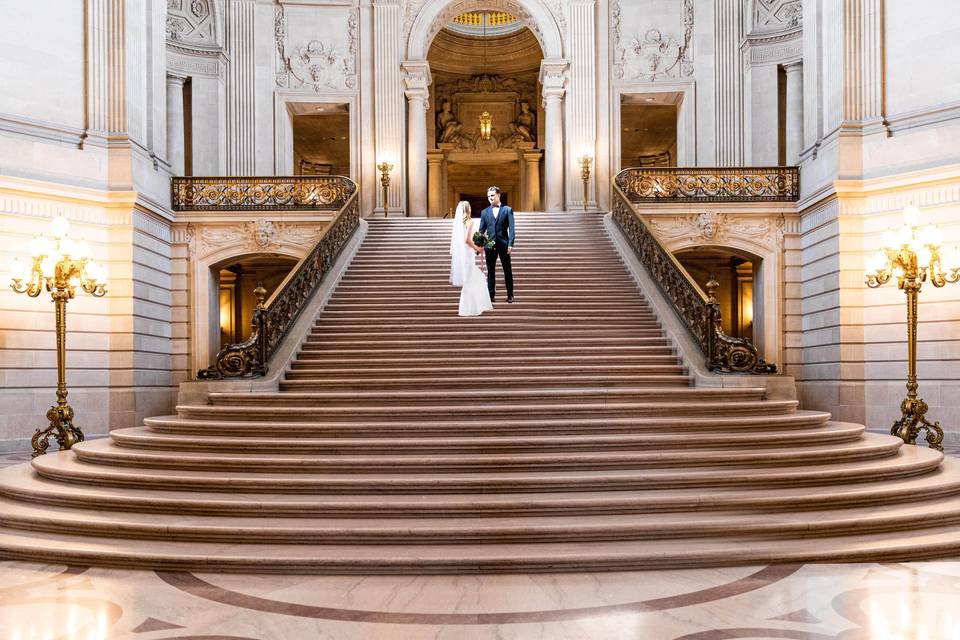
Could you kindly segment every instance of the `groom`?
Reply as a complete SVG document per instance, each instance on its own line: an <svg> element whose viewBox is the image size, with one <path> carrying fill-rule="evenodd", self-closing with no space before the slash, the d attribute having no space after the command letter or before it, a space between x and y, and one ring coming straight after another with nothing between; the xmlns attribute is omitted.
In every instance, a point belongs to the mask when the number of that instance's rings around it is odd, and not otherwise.
<svg viewBox="0 0 960 640"><path fill-rule="evenodd" d="M511 257L515 236L515 224L513 211L511 207L500 204L501 190L495 186L491 186L486 194L491 205L482 211L479 230L495 240L495 249L485 248L485 253L487 268L487 283L491 301L495 301L495 270L497 258L501 261L507 292L507 303L514 302Z"/></svg>

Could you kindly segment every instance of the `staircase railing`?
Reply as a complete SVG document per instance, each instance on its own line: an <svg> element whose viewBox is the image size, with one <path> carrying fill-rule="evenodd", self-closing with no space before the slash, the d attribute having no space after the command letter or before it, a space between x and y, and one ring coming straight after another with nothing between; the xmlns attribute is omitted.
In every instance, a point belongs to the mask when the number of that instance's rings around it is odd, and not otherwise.
<svg viewBox="0 0 960 640"><path fill-rule="evenodd" d="M722 373L776 374L776 365L764 361L750 340L730 336L722 330L720 306L715 296L716 287L710 287L709 294L704 292L671 252L666 249L633 206L633 202L644 201L651 189L650 184L660 184L665 172L672 171L674 176L692 176L699 183L706 182L706 178L688 169L626 169L616 176L614 183L614 198L613 219L624 233L634 252L647 269L702 352L709 370ZM717 198L722 189L711 185L712 198ZM683 195L672 199L701 199L694 196ZM737 194L732 199L748 199ZM656 172L656 177L646 176L650 172ZM797 175L790 179L797 185ZM632 190L627 193L624 186Z"/></svg>
<svg viewBox="0 0 960 640"><path fill-rule="evenodd" d="M260 285L255 292L257 303L253 316L251 336L243 342L225 345L218 353L212 366L198 371L197 378L212 379L246 376L260 376L266 373L269 360L295 323L310 296L321 283L359 224L360 214L356 184L347 178L322 176L322 180L331 191L317 189L313 206L299 206L300 209L328 210L335 205L339 205L334 216L322 233L313 248L292 270L269 298L265 300L266 292ZM265 206L260 195L251 193L249 198L255 198L248 208ZM278 184L288 184L303 179L299 176L294 179L283 177L277 179ZM268 178L230 178L229 180L255 181L261 184ZM229 209L239 209L235 197L231 195ZM286 195L275 202L290 201ZM279 209L291 208L286 206L269 205ZM302 193L295 197L303 203Z"/></svg>
<svg viewBox="0 0 960 640"><path fill-rule="evenodd" d="M670 201L728 202L733 201L796 201L799 197L799 171L797 167L689 168L668 167L664 168L630 168L622 171L615 177L615 184L630 202Z"/></svg>
<svg viewBox="0 0 960 640"><path fill-rule="evenodd" d="M342 209L356 190L356 185L350 179L340 176L216 177L175 177L171 179L171 198L173 211L201 211L218 210L225 211L276 210L280 211L297 210L329 210L336 211Z"/></svg>

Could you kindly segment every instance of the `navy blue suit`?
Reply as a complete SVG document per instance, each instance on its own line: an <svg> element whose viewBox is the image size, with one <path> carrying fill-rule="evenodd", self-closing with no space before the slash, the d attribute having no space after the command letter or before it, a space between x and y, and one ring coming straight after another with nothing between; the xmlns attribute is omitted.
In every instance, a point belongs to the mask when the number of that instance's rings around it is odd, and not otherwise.
<svg viewBox="0 0 960 640"><path fill-rule="evenodd" d="M495 269L498 256L503 270L508 299L513 297L513 280L510 256L507 251L509 247L513 247L515 238L515 220L512 208L506 205L500 205L498 216L494 218L492 206L482 210L479 232L486 233L495 240L495 249L485 249L485 255L487 267L487 283L491 301L495 300Z"/></svg>

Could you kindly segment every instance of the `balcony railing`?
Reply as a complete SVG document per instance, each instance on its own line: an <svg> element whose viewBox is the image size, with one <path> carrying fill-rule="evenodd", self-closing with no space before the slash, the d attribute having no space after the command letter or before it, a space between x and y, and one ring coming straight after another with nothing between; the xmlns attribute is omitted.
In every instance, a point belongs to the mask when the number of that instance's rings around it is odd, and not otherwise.
<svg viewBox="0 0 960 640"><path fill-rule="evenodd" d="M708 369L720 373L776 374L776 365L764 361L750 340L728 336L722 329L720 307L715 296L715 287L708 294L702 290L670 251L665 248L635 209L627 195L620 186L622 177L627 173L646 170L627 169L615 178L613 218L631 245L634 252L655 281L702 352Z"/></svg>
<svg viewBox="0 0 960 640"><path fill-rule="evenodd" d="M678 202L771 201L790 202L798 200L800 191L799 172L798 167L688 168L668 167L664 168L632 168L621 171L615 178L616 185L629 202L640 203L655 201L674 201Z"/></svg>
<svg viewBox="0 0 960 640"><path fill-rule="evenodd" d="M253 332L245 342L226 345L219 351L212 366L198 372L198 378L213 379L262 375L266 373L269 360L293 326L311 295L324 279L359 224L360 214L356 184L346 178L337 177L338 183L347 197L312 249L291 271L269 299L265 299L266 291L259 286L255 292L257 303L253 317ZM280 184L289 184L289 178L277 178ZM266 178L245 178L240 180L266 181ZM318 203L313 209L325 209L328 205ZM324 177L325 181L332 182L332 178Z"/></svg>
<svg viewBox="0 0 960 640"><path fill-rule="evenodd" d="M171 183L171 198L173 211L219 211L319 210L336 211L342 209L356 190L356 186L350 179L340 176L281 176L277 177L173 177Z"/></svg>

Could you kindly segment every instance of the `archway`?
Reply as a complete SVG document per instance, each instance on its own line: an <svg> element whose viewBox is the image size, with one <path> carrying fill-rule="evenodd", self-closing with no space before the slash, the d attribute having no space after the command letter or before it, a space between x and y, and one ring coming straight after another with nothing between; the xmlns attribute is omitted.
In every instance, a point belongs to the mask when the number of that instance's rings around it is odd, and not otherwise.
<svg viewBox="0 0 960 640"><path fill-rule="evenodd" d="M436 216L439 198L436 191L428 207L427 113L430 97L428 87L431 82L428 52L438 32L458 16L471 12L503 12L515 17L533 34L540 46L543 56L537 75L543 107L544 195L541 209L560 211L564 209L564 159L565 155L563 109L567 65L560 28L554 15L541 0L428 0L416 15L406 42L406 61L402 64L406 73L407 121L407 151L409 206L410 215L422 215L432 207ZM540 170L531 157L520 163L527 177L532 177L535 170L539 182ZM436 183L440 166L437 157L431 157L430 168ZM539 200L525 197L527 204Z"/></svg>

